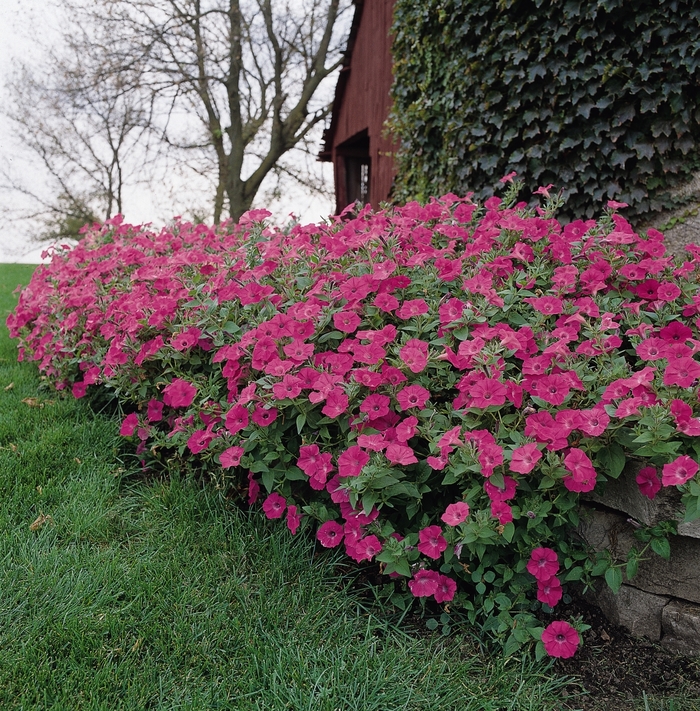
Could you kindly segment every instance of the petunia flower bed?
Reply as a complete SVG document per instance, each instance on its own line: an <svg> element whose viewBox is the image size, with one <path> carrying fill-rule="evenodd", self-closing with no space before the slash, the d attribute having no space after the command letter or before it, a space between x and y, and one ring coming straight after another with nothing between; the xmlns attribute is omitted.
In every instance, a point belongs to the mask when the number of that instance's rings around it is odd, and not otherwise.
<svg viewBox="0 0 700 711"><path fill-rule="evenodd" d="M583 622L558 620L555 608L570 586L602 574L614 590L633 572L641 550L627 563L591 553L571 534L578 523L578 496L620 475L626 463L637 463L639 491L652 499L664 485L681 489L689 521L698 515L700 334L699 247L692 246L682 264L665 255L663 236L653 229L638 235L621 215L622 204L610 203L600 219L560 224L554 216L560 201L547 195L538 209L514 201L519 185L513 184L502 199L494 196L481 205L454 195L379 212L347 213L321 225L297 225L286 231L266 226L267 211L248 212L239 223L212 228L177 221L161 233L111 220L90 230L75 248L57 248L49 265L39 267L7 324L20 342L20 359L32 359L55 387L79 397L106 389L117 398L124 414L120 434L132 441L144 467L201 471L296 532L311 525L321 546L342 548L355 562L377 561L385 578L378 595L402 610L416 600L462 613L511 652L536 640L539 654L568 657L577 649ZM656 530L639 539L663 553Z"/></svg>

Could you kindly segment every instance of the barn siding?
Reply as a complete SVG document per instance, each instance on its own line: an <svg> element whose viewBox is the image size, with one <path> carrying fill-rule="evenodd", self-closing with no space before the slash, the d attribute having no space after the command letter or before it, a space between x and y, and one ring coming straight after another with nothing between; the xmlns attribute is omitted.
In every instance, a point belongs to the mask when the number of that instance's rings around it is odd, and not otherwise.
<svg viewBox="0 0 700 711"><path fill-rule="evenodd" d="M391 106L390 91L392 80L391 38L389 32L392 22L394 0L356 0L357 12L362 12L354 41L349 64L341 70L347 74L339 83L339 87L344 83L339 105L334 107L332 123L328 137L331 150L325 155L332 159L334 166L337 212L346 207L345 174L343 159L337 149L339 145L366 129L369 135L370 173L369 200L374 208L389 197L395 173L393 155L396 145L391 139L383 137L384 125Z"/></svg>

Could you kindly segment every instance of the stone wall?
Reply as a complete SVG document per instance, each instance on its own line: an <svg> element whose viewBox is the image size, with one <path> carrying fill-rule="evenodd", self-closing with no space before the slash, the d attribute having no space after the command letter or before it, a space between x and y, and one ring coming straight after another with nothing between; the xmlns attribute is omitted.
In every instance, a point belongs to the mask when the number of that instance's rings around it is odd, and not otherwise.
<svg viewBox="0 0 700 711"><path fill-rule="evenodd" d="M649 227L661 230L664 234L667 247L670 254L683 255L687 244L700 244L700 172L693 179L683 186L673 191L673 195L683 200L684 204L676 209L661 212L655 215L648 224L638 226L641 231Z"/></svg>
<svg viewBox="0 0 700 711"><path fill-rule="evenodd" d="M624 626L634 635L645 637L681 652L700 654L700 521L678 524L678 535L671 538L671 556L668 561L649 550L640 562L637 574L630 581L625 577L617 596L603 583L596 594L596 601L611 622ZM663 488L652 502L643 496L635 482L636 468L628 467L618 479L608 481L604 492L586 495L586 501L582 505L579 532L583 539L597 551L609 549L616 560L625 560L632 545L639 550L645 545L634 537L634 531L641 525L653 526L664 520L675 519L681 521L679 492L675 487Z"/></svg>
<svg viewBox="0 0 700 711"><path fill-rule="evenodd" d="M667 561L650 551L640 565L637 575L631 580L625 579L617 596L603 583L596 595L596 601L611 622L624 626L634 635L647 637L681 652L700 654L700 520L689 523L678 523L678 535L671 542L671 558ZM638 524L652 526L663 520L676 519L682 521L680 494L674 487L663 488L654 500L650 501L640 493L634 479L637 470L630 468L617 480L608 481L604 495L587 495L582 511L580 535L598 551L608 547L614 555L623 559L633 544L639 549L642 544L634 538L634 531ZM663 230L668 251L672 254L683 255L687 244L700 244L700 172L692 180L674 193L686 203L677 209L658 214L648 225L639 226L640 231L650 227Z"/></svg>

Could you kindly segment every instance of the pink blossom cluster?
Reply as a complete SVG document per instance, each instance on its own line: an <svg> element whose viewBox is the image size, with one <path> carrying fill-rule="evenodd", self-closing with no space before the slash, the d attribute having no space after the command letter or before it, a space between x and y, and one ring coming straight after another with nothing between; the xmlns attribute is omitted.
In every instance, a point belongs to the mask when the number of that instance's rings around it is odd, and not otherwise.
<svg viewBox="0 0 700 711"><path fill-rule="evenodd" d="M545 547L541 547L533 550L526 567L529 573L535 577L537 582L537 599L553 608L560 601L563 593L561 583L556 575L559 569L559 564L556 551Z"/></svg>
<svg viewBox="0 0 700 711"><path fill-rule="evenodd" d="M32 359L55 386L81 398L97 387L113 389L127 411L120 434L133 438L143 462L163 451L238 480L252 504L260 498L267 518L283 518L295 533L307 517L319 520L317 538L323 547L343 546L352 559L399 566L413 595L451 602L479 545L502 545L514 528L528 524L520 499L533 490L543 497L591 491L602 477L612 476L611 451L647 464L636 477L641 493L653 499L662 486L685 486L699 471L692 439L700 434L700 295L697 282L700 248L691 245L682 264L666 255L662 235L653 229L639 236L612 204L603 219L561 223L543 211L490 198L481 208L466 197L447 195L422 206L415 202L392 210L340 215L321 225L297 225L286 231L265 226L266 211L252 211L238 223L214 227L178 222L159 232L124 224L119 217L89 231L76 247L55 248L51 263L38 268L8 322L12 336L20 339L20 359ZM537 599L552 606L562 597L556 552L534 541L527 569L537 578ZM474 533L486 526L493 534L486 544Z"/></svg>

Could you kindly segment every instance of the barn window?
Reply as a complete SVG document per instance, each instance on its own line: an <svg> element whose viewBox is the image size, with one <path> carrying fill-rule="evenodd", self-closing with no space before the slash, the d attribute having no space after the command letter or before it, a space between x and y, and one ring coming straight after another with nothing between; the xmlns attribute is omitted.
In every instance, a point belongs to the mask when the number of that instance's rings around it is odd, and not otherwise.
<svg viewBox="0 0 700 711"><path fill-rule="evenodd" d="M369 150L369 140L368 131L365 129L341 144L337 148L337 152L343 159L345 170L346 203L351 204L358 201L364 204L369 203L371 172L371 164Z"/></svg>

